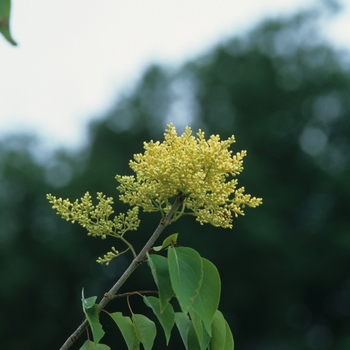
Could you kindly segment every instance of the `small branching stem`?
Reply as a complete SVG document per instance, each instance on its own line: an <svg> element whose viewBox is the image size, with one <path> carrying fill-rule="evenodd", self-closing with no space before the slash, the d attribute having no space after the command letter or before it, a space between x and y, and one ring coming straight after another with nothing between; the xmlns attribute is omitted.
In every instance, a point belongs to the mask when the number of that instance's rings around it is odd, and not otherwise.
<svg viewBox="0 0 350 350"><path fill-rule="evenodd" d="M138 257L137 256L137 255L133 247L123 236L119 236L118 238L120 238L128 247L127 251L128 250L130 249L132 253L134 258Z"/></svg>
<svg viewBox="0 0 350 350"><path fill-rule="evenodd" d="M99 312L112 300L119 289L125 282L144 259L145 259L147 251L152 247L157 239L165 228L171 223L173 216L176 212L179 207L182 203L184 198L180 192L170 210L167 214L160 222L158 226L154 232L145 245L139 253L133 260L129 266L123 274L110 290L106 293L100 302L98 308ZM65 350L69 349L84 331L88 327L88 322L86 319L74 332L66 341L59 350Z"/></svg>

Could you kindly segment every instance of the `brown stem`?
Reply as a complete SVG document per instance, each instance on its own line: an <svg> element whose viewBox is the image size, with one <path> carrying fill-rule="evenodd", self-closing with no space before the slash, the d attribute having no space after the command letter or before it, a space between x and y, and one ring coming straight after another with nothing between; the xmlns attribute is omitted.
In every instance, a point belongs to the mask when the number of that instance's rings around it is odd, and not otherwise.
<svg viewBox="0 0 350 350"><path fill-rule="evenodd" d="M123 274L110 290L106 293L100 302L98 308L99 312L110 302L119 289L125 282L144 259L146 257L146 253L153 245L164 229L169 225L174 214L184 199L181 193L176 197L176 200L167 214L164 219L161 220L158 226L150 238L142 249L137 256L133 260L129 266ZM59 350L68 350L84 331L88 327L88 322L86 319L66 341Z"/></svg>
<svg viewBox="0 0 350 350"><path fill-rule="evenodd" d="M158 294L158 290L142 290L140 291L136 291L123 293L121 294L117 294L111 297L111 299L123 298L124 297L134 295L138 295L142 296L144 294Z"/></svg>

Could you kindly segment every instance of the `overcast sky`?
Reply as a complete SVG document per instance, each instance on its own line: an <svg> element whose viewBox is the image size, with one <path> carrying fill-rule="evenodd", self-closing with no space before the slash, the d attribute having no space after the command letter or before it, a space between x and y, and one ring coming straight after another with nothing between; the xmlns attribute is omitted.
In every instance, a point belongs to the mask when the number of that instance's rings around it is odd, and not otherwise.
<svg viewBox="0 0 350 350"><path fill-rule="evenodd" d="M75 147L83 143L87 121L103 115L116 98L117 92L132 85L147 64L154 62L177 65L199 54L225 38L243 33L264 18L293 12L317 2L312 0L117 0L64 0L56 1L42 0L20 1L12 0L11 34L20 45L13 47L0 37L0 137L6 133L23 131L35 133L41 137L46 147L51 148L59 146ZM350 48L350 12L348 6L336 20L328 24L325 31L338 45Z"/></svg>

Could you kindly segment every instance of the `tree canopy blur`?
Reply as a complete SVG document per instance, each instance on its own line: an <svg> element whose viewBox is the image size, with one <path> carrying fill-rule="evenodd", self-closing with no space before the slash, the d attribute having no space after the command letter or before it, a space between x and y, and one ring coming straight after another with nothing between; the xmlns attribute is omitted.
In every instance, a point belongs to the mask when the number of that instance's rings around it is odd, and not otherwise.
<svg viewBox="0 0 350 350"><path fill-rule="evenodd" d="M113 109L102 119L90 125L90 146L77 154L59 150L49 161L38 161L35 141L32 137L14 136L1 141L0 166L0 222L1 296L4 303L0 318L3 347L7 349L57 349L83 319L80 303L81 288L85 287L85 294L102 296L123 271L132 257L122 256L107 266L99 266L94 260L116 242L102 241L87 237L85 231L58 218L45 199L45 194L49 192L61 197L78 198L88 191L93 194L98 190L117 199L115 174L132 174L127 163L134 153L142 152L142 141L161 139L166 124L171 121L181 130L184 125L226 138L234 133L237 142L232 149L248 151L240 181L251 192L264 199L264 205L259 209L246 212L246 217L237 219L232 231L207 226L204 232L192 218L182 219L171 228L176 232L180 230L179 244L192 246L216 264L222 279L222 295L220 308L229 322L235 338L236 348L242 350L284 349L303 350L346 350L350 348L350 217L347 203L350 195L350 74L348 53L339 52L318 35L317 16L312 10L284 19L266 21L249 33L221 44L204 55L176 70L155 65L149 68L132 91L118 98ZM159 221L158 215L141 215L141 233L137 232L133 242L137 248L142 246ZM149 276L141 270L124 286L123 290L153 288ZM124 211L128 207L116 201L115 212ZM124 303L114 306L123 311ZM154 348L162 348L162 341Z"/></svg>

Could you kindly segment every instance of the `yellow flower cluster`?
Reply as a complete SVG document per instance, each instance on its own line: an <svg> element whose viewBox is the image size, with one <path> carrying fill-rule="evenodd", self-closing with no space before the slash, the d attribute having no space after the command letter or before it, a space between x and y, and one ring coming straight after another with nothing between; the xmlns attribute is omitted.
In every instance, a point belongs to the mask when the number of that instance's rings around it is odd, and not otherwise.
<svg viewBox="0 0 350 350"><path fill-rule="evenodd" d="M79 200L72 202L68 199L57 198L49 193L47 197L52 206L62 218L73 223L77 222L87 230L89 235L105 239L108 235L121 239L128 247L125 251L119 252L114 248L96 261L108 264L112 259L129 250L137 257L132 246L123 236L125 232L137 229L140 223L138 216L140 206L147 212L160 211L163 216L167 214L173 203L172 198L179 196L183 199L182 205L173 216L172 221L176 220L182 215L193 215L200 224L207 223L226 228L232 228L232 216L244 215L243 210L245 206L256 207L262 203L262 199L244 193L244 187L237 188L238 181L234 178L243 171L243 160L246 150L233 154L229 148L235 141L234 136L222 141L218 135L213 135L206 141L202 130L197 131L196 137L192 136L191 128L187 127L182 135L178 137L174 125L169 124L165 134L164 142L154 142L144 143L145 153L134 155L134 161L130 161L130 166L135 172L137 176L115 176L119 183L120 199L134 207L125 214L120 214L112 220L108 219L113 213L113 198L97 193L98 204L94 207L89 191Z"/></svg>
<svg viewBox="0 0 350 350"><path fill-rule="evenodd" d="M126 215L122 213L110 220L108 217L114 213L112 206L113 202L113 197L107 197L101 193L97 193L98 204L95 207L92 202L91 196L88 191L80 200L80 203L77 199L73 203L68 199L57 198L49 193L46 197L53 206L52 206L62 218L73 223L77 222L88 231L88 235L105 239L107 235L119 238L123 237L124 233L131 230L137 230L140 223L138 216L138 206L128 211Z"/></svg>
<svg viewBox="0 0 350 350"><path fill-rule="evenodd" d="M222 141L218 135L212 135L207 141L203 132L199 130L194 138L191 128L187 127L181 136L177 136L175 127L170 123L165 133L165 142L154 142L144 143L144 153L134 155L134 161L130 161L130 166L137 176L115 176L119 184L118 189L121 193L120 199L130 205L142 207L146 212L159 211L164 215L169 211L171 204L170 199L180 194L185 198L182 206L174 216L174 221L184 214L194 215L200 224L207 223L226 228L232 228L232 216L244 215L243 209L246 205L250 207L256 207L262 203L262 199L253 197L248 194L244 194L244 187L237 188L238 180L233 178L243 171L243 158L246 154L246 151L237 152L234 156L229 148L231 144L235 142L234 136Z"/></svg>
<svg viewBox="0 0 350 350"><path fill-rule="evenodd" d="M109 265L110 261L115 258L122 254L124 252L120 253L119 253L113 245L111 248L113 250L109 252L102 257L104 258L99 257L96 261L101 264L106 263L104 264Z"/></svg>

